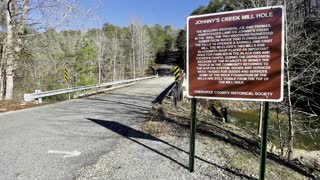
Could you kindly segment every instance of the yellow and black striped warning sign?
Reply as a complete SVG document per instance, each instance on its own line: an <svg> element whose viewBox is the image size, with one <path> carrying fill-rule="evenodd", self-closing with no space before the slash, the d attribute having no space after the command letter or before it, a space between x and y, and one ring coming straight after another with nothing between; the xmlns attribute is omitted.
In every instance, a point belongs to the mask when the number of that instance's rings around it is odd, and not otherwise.
<svg viewBox="0 0 320 180"><path fill-rule="evenodd" d="M64 78L67 83L69 79L68 74L68 70L66 68L64 71Z"/></svg>
<svg viewBox="0 0 320 180"><path fill-rule="evenodd" d="M179 66L175 65L174 67L174 71L175 81L177 82L181 80L181 70Z"/></svg>

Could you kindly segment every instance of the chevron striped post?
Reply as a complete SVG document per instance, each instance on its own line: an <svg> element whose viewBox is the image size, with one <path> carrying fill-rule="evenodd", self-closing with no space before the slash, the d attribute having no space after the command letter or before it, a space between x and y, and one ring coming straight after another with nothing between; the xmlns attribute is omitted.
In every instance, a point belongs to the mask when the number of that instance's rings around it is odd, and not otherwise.
<svg viewBox="0 0 320 180"><path fill-rule="evenodd" d="M179 66L175 65L174 68L174 70L175 82L179 82L181 79L181 70Z"/></svg>
<svg viewBox="0 0 320 180"><path fill-rule="evenodd" d="M68 69L65 68L64 73L64 78L67 84L68 84L68 89L70 87L69 84L69 74ZM68 93L68 98L71 99L71 95L72 94Z"/></svg>
<svg viewBox="0 0 320 180"><path fill-rule="evenodd" d="M69 79L69 74L68 69L65 69L64 72L64 78L67 83L68 83Z"/></svg>
<svg viewBox="0 0 320 180"><path fill-rule="evenodd" d="M179 66L175 65L173 71L174 69L174 73L175 83L173 91L174 91L173 95L173 99L175 107L177 108L177 101L179 100L179 96L180 92L179 93L180 88L181 74L181 70Z"/></svg>

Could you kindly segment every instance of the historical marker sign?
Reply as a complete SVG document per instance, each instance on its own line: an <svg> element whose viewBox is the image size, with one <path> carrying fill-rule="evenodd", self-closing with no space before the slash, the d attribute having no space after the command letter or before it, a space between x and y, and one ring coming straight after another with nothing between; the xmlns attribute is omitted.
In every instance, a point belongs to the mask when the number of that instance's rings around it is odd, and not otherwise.
<svg viewBox="0 0 320 180"><path fill-rule="evenodd" d="M283 97L284 39L284 20L285 12L283 6L268 7L227 12L188 17L187 38L187 59L188 95L191 97L217 99L246 100L267 101L282 101Z"/></svg>

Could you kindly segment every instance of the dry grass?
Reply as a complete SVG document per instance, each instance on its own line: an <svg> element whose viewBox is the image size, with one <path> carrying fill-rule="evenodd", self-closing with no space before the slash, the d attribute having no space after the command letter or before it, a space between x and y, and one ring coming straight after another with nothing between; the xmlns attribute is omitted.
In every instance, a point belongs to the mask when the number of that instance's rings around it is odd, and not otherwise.
<svg viewBox="0 0 320 180"><path fill-rule="evenodd" d="M22 101L15 100L11 101L6 101L2 100L4 101L0 101L0 113L2 112L6 112L19 110L28 108L40 106L48 104L48 103L37 104L33 103L26 103Z"/></svg>
<svg viewBox="0 0 320 180"><path fill-rule="evenodd" d="M202 134L202 132L210 132L203 134L205 138L211 136L215 139L233 146L231 149L238 149L236 154L240 154L239 156L235 156L228 158L228 156L222 155L227 163L227 167L236 171L242 172L249 175L255 172L254 174L258 171L256 167L259 167L259 139L255 134L230 124L223 123L216 119L204 108L198 106L197 119L197 123L198 133ZM156 104L150 112L150 116L142 125L142 130L147 133L157 136L165 135L176 136L183 136L187 138L189 129L190 104L187 100L180 103L177 109L173 105L172 100L167 98L163 101L162 105ZM304 176L283 165L278 164L276 161L282 161L275 157L277 155L273 155L273 160L268 160L269 166L267 170L270 177L274 178L276 177L282 179L286 177L294 179L307 179ZM212 149L213 151L216 147L216 142ZM208 146L212 143L204 142ZM219 151L220 154L223 151Z"/></svg>

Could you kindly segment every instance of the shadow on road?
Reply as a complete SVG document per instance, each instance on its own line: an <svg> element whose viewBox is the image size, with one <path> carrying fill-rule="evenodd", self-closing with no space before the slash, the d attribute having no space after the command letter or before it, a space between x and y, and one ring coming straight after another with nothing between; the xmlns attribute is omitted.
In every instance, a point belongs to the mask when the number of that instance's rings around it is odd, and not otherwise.
<svg viewBox="0 0 320 180"><path fill-rule="evenodd" d="M114 121L101 120L97 119L87 118L89 120L112 131L130 140L131 141L136 143L160 155L183 167L187 169L188 169L188 167L169 156L144 144L132 138L137 138L151 140L160 142L165 144L171 147L184 153L189 154L188 152L165 141L160 139L153 136L137 130L130 127ZM249 179L256 179L254 178L240 173L232 170L226 167L223 167L219 165L206 160L197 156L195 156L195 158L201 161L217 167L218 168L222 169L237 176L243 177Z"/></svg>
<svg viewBox="0 0 320 180"><path fill-rule="evenodd" d="M180 165L185 168L187 168L186 166L172 158L144 144L132 138L148 139L149 140L164 142L164 141L155 137L144 133L140 131L134 129L130 127L119 123L114 121L108 121L95 119L87 118L89 120L106 128L138 144L162 156Z"/></svg>

